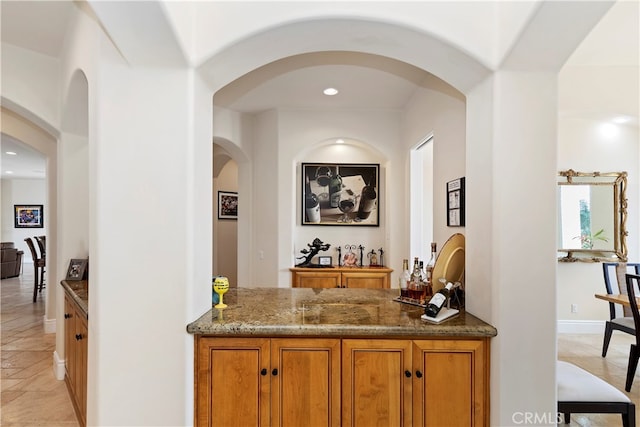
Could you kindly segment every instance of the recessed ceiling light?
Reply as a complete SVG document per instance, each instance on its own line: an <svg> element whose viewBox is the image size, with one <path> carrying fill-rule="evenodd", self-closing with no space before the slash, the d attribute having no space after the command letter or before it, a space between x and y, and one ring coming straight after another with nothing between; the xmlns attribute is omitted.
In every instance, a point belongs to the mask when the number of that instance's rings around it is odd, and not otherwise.
<svg viewBox="0 0 640 427"><path fill-rule="evenodd" d="M337 139L336 142L336 144L343 144L346 142L342 139Z"/></svg>
<svg viewBox="0 0 640 427"><path fill-rule="evenodd" d="M338 92L338 90L334 88L330 87L331 88L326 88L323 92L325 95L332 96L337 94Z"/></svg>
<svg viewBox="0 0 640 427"><path fill-rule="evenodd" d="M11 155L17 155L17 153L12 151L6 151L6 154Z"/></svg>
<svg viewBox="0 0 640 427"><path fill-rule="evenodd" d="M6 171L6 174L13 174L13 171L8 171L10 170Z"/></svg>

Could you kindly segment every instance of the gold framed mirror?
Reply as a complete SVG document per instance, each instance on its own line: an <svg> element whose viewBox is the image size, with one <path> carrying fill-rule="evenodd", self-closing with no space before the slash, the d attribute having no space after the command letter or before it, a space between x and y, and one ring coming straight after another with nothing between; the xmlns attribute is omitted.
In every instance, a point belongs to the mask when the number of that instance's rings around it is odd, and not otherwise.
<svg viewBox="0 0 640 427"><path fill-rule="evenodd" d="M606 261L627 262L626 229L627 205L626 193L627 179L627 172L612 172L608 173L592 172L578 172L571 170L560 171L558 175L558 189L557 193L558 219L557 245L559 255L558 260L562 262L601 262Z"/></svg>

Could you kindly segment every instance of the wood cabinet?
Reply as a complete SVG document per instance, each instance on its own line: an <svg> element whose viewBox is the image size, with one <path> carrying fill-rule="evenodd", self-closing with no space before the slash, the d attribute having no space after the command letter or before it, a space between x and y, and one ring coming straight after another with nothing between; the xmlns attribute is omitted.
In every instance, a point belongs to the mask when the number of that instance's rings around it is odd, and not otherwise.
<svg viewBox="0 0 640 427"><path fill-rule="evenodd" d="M82 426L86 426L87 386L87 360L88 338L88 321L85 313L69 295L65 294L65 301L64 320L65 330L64 334L66 359L65 366L66 375L65 380L70 392L75 411Z"/></svg>
<svg viewBox="0 0 640 427"><path fill-rule="evenodd" d="M390 275L393 270L388 268L345 267L325 268L301 268L297 267L290 269L292 276L292 287L319 288L360 288L381 289L390 287Z"/></svg>
<svg viewBox="0 0 640 427"><path fill-rule="evenodd" d="M302 339L298 338L218 338L197 336L196 341L196 384L195 425L200 426L252 425L259 426L281 425L290 426L313 425L338 427L340 423L340 340L331 338Z"/></svg>
<svg viewBox="0 0 640 427"><path fill-rule="evenodd" d="M297 426L301 425L366 427L374 425L395 426L489 426L489 344L487 338L469 339L416 339L302 338L224 338L196 336L196 379L195 426L251 425L262 426Z"/></svg>
<svg viewBox="0 0 640 427"><path fill-rule="evenodd" d="M343 426L391 425L396 426L488 426L488 343L482 340L374 340L344 339L343 344L343 380L342 384L343 402Z"/></svg>

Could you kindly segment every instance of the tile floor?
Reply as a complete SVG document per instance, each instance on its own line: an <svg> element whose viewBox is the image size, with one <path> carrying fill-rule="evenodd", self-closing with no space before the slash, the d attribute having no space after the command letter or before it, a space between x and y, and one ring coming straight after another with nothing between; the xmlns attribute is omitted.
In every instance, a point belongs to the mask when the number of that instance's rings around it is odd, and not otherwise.
<svg viewBox="0 0 640 427"><path fill-rule="evenodd" d="M44 334L44 293L39 295L36 303L32 303L33 283L33 272L31 264L26 264L21 277L1 280L0 285L0 338L0 351L1 359L0 382L1 388L0 425L4 427L26 427L35 426L58 427L75 427L79 425L64 381L57 381L53 372L53 353L55 349L55 334Z"/></svg>
<svg viewBox="0 0 640 427"><path fill-rule="evenodd" d="M10 427L44 426L49 427L79 427L65 383L55 379L53 372L53 354L55 347L55 334L44 334L43 318L45 309L43 295L39 295L36 304L32 303L33 273L28 264L19 278L1 280L0 287L1 304L0 308L1 362L0 380L1 390L0 425ZM558 359L571 362L604 379L619 389L624 391L624 387L629 347L632 341L632 336L614 331L607 358L601 358L602 335L596 334L561 334L558 338ZM620 415L601 415L573 414L570 426L595 427L613 427L622 425ZM640 417L640 373L639 369L631 393L627 393L636 405L638 422Z"/></svg>

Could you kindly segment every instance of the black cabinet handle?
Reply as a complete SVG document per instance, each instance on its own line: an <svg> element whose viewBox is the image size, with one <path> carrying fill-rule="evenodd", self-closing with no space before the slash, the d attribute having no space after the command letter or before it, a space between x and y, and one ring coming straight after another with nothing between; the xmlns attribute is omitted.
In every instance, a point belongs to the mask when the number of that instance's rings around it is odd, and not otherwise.
<svg viewBox="0 0 640 427"><path fill-rule="evenodd" d="M65 312L64 317L65 319L69 319L71 316L70 314L66 313Z"/></svg>
<svg viewBox="0 0 640 427"><path fill-rule="evenodd" d="M265 368L263 368L260 373L261 373L262 376L266 376L267 374L267 369Z"/></svg>
<svg viewBox="0 0 640 427"><path fill-rule="evenodd" d="M76 334L75 337L77 341L82 340L82 338L83 338L81 334Z"/></svg>
<svg viewBox="0 0 640 427"><path fill-rule="evenodd" d="M272 375L275 376L279 375L278 374L278 369L276 368L275 367L272 371Z"/></svg>
<svg viewBox="0 0 640 427"><path fill-rule="evenodd" d="M422 378L423 375L421 371L417 370L419 371L416 371L416 377L418 378Z"/></svg>
<svg viewBox="0 0 640 427"><path fill-rule="evenodd" d="M408 370L405 371L405 376L408 378L410 378L412 374L410 374L412 373Z"/></svg>

